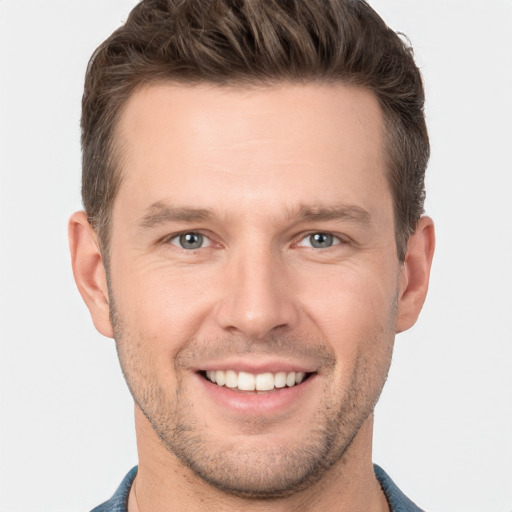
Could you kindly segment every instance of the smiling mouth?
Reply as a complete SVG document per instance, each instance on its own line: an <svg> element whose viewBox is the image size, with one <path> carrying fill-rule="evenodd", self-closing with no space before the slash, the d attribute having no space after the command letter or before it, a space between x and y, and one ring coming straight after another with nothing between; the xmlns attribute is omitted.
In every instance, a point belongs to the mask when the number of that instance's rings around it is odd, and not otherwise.
<svg viewBox="0 0 512 512"><path fill-rule="evenodd" d="M255 374L241 371L237 372L233 370L207 370L199 373L208 381L221 387L224 386L235 391L242 391L269 392L278 389L288 388L296 386L308 379L314 373L296 372L278 372L274 373L270 372Z"/></svg>

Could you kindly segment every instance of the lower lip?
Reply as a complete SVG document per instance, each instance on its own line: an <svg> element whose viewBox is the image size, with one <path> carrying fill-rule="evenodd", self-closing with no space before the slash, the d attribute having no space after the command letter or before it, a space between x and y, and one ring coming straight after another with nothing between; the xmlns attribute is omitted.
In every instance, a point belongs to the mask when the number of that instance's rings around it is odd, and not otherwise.
<svg viewBox="0 0 512 512"><path fill-rule="evenodd" d="M231 411L239 415L255 416L270 415L274 415L303 405L303 396L311 386L316 379L316 375L312 375L300 384L287 388L276 389L268 392L242 392L223 386L219 386L196 374L204 389L212 400L223 408Z"/></svg>

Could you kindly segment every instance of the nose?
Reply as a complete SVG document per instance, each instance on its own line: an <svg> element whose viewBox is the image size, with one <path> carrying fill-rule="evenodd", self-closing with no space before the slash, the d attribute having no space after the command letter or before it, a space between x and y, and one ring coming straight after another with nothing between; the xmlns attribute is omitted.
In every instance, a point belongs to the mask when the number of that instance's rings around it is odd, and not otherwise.
<svg viewBox="0 0 512 512"><path fill-rule="evenodd" d="M298 307L294 300L293 287L293 279L281 258L268 247L241 251L233 256L229 261L222 293L222 299L217 303L216 312L216 320L218 325L225 330L242 334L251 339L261 339L275 331L293 329L297 325L299 317Z"/></svg>

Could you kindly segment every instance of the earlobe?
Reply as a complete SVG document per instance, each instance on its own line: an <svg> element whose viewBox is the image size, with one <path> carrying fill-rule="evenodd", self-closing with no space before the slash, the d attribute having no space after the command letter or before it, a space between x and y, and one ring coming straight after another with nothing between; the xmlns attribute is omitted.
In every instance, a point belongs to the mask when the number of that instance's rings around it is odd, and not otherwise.
<svg viewBox="0 0 512 512"><path fill-rule="evenodd" d="M435 245L435 234L433 220L424 215L419 221L416 230L409 238L407 252L400 279L396 328L397 333L407 330L416 322L425 300L428 289L430 272Z"/></svg>
<svg viewBox="0 0 512 512"><path fill-rule="evenodd" d="M89 310L96 329L105 336L113 338L113 331L110 319L107 282L105 270L97 236L94 230L88 221L86 213L82 211L73 214L70 219L68 227L69 240L73 273L78 289Z"/></svg>

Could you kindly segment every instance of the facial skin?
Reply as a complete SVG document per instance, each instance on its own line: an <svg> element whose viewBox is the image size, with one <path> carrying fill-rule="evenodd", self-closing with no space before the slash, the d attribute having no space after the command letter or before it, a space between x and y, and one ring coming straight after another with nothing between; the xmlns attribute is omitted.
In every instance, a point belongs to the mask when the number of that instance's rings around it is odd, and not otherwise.
<svg viewBox="0 0 512 512"><path fill-rule="evenodd" d="M371 469L372 412L388 373L395 333L409 328L415 321L425 298L434 243L432 220L423 217L411 239L405 265L398 261L394 236L393 200L386 178L382 112L371 92L339 85L292 85L247 89L162 84L143 87L130 98L121 117L117 135L121 150L122 183L113 207L108 286L97 240L83 213L76 213L69 224L75 277L99 332L115 338L123 371L135 401L140 462L137 495L145 498L145 510L169 510L148 489L167 487L190 502L214 495L217 506L242 498L252 506L288 503L300 503L303 510L321 510L318 503L343 502L353 510L385 509ZM259 393L218 386L205 377L218 370L260 374L296 371L307 375L299 385ZM353 482L342 498L338 495L340 482Z"/></svg>

